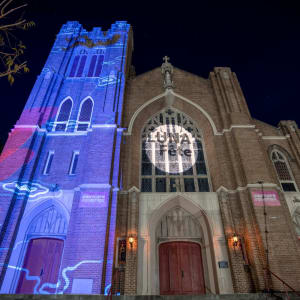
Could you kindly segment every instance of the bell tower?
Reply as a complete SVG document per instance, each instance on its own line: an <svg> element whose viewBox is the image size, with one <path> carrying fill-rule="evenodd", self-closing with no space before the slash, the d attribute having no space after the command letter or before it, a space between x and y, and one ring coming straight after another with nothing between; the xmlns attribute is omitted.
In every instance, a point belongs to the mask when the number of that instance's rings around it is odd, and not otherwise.
<svg viewBox="0 0 300 300"><path fill-rule="evenodd" d="M102 294L111 282L113 262L117 196L119 188L119 169L120 147L123 130L120 125L123 106L125 84L129 71L133 41L131 27L124 20L113 23L109 30L105 31L97 27L88 32L77 22L69 22L62 26L43 69L38 77L20 118L11 132L1 155L0 178L1 201L0 220L1 227L0 242L0 279L1 293L24 293L55 293ZM44 231L29 235L29 230L41 214L45 215L45 210L54 211L64 219L64 229L60 232L44 227ZM54 250L49 248L44 251L34 251L35 244L42 248L51 245L59 245L61 254L55 256L57 268L54 275L45 274L48 267L43 262L48 260L44 253ZM30 255L38 255L42 265L30 265ZM40 285L31 284L34 276L40 276Z"/></svg>

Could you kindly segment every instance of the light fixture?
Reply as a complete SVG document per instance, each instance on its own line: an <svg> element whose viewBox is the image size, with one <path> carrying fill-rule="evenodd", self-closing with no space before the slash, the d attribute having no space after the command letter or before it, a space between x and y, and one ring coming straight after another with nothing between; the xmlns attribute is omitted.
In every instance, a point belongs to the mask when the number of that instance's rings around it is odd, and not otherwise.
<svg viewBox="0 0 300 300"><path fill-rule="evenodd" d="M130 236L128 239L128 240L132 249L133 246L134 240L134 237Z"/></svg>
<svg viewBox="0 0 300 300"><path fill-rule="evenodd" d="M233 236L233 246L234 248L238 246L239 240L239 236L238 238L237 234L234 233Z"/></svg>

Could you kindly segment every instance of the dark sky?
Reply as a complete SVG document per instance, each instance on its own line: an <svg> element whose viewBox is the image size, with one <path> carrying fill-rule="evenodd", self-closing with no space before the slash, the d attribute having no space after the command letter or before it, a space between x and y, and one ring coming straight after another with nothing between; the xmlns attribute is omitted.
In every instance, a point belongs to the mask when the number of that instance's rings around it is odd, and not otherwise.
<svg viewBox="0 0 300 300"><path fill-rule="evenodd" d="M296 6L297 1L214 1L210 0L204 1L176 1L138 1L136 5L131 1L103 1L35 0L30 1L26 13L27 19L35 21L37 27L25 33L19 32L19 36L27 46L26 58L29 63L30 73L17 77L14 84L11 88L6 79L0 78L0 98L1 102L0 121L0 143L4 143L10 130L18 119L36 79L44 64L61 25L69 20L77 20L88 30L97 25L106 31L114 21L125 20L133 26L134 36L134 48L133 61L138 75L161 65L163 55L171 56L171 63L177 67L206 78L214 66L227 66L236 72L253 117L276 126L280 120L295 119L300 127L299 94L300 78L299 74L300 66L300 9Z"/></svg>

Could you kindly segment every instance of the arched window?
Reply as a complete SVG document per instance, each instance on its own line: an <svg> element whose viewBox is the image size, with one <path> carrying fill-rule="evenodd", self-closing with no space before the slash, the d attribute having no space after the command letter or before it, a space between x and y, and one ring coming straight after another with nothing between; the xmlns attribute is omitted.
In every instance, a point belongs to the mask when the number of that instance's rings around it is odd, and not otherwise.
<svg viewBox="0 0 300 300"><path fill-rule="evenodd" d="M277 150L273 150L271 153L271 159L273 163L276 170L277 175L283 190L288 192L291 191L297 191L296 184L291 171L287 160L284 154L281 152Z"/></svg>
<svg viewBox="0 0 300 300"><path fill-rule="evenodd" d="M89 99L83 100L83 101L80 108L77 123L77 131L86 131L90 125L91 118L93 107L93 102L91 98L87 98Z"/></svg>
<svg viewBox="0 0 300 300"><path fill-rule="evenodd" d="M201 133L192 120L180 112L173 109L168 109L159 113L150 120L148 122L142 132L142 145L141 149L142 153L141 164L141 192L209 192L209 182L205 159Z"/></svg>
<svg viewBox="0 0 300 300"><path fill-rule="evenodd" d="M64 100L61 105L57 115L57 118L55 124L55 131L65 131L67 127L71 111L72 107L72 101L69 97L68 99Z"/></svg>

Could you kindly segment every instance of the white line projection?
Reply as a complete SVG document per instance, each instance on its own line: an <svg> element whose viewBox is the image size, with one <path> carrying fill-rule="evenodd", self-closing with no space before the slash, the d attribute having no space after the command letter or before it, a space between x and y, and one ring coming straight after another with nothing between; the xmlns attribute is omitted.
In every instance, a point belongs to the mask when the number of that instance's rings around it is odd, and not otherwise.
<svg viewBox="0 0 300 300"><path fill-rule="evenodd" d="M62 190L58 190L58 193L54 194L53 193L49 194L49 188L42 185L38 183L34 182L31 183L27 181L28 182L19 183L16 181L12 181L14 182L4 183L2 186L3 190L5 190L13 193L18 195L19 196L24 196L27 194L29 198L28 202L34 202L38 201L42 199L51 198L60 198L62 195Z"/></svg>
<svg viewBox="0 0 300 300"><path fill-rule="evenodd" d="M67 290L70 284L70 280L67 274L67 272L71 272L75 270L80 266L83 264L95 264L95 263L99 264L103 262L103 260L83 260L73 266L65 267L62 271L61 273L65 283L61 291L58 291L61 285L61 281L59 279L56 284L47 282L42 284L39 288L39 286L41 282L40 276L36 276L30 275L30 271L28 269L10 265L7 265L8 268L16 270L25 272L25 276L26 280L31 281L36 281L36 282L33 289L33 294L62 294ZM105 295L108 295L111 284L108 284L105 288ZM57 290L53 293L47 291L43 289L48 288L56 289ZM0 264L2 266L5 264L1 263Z"/></svg>

